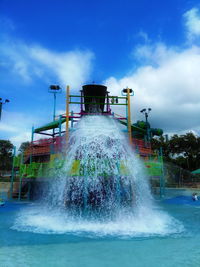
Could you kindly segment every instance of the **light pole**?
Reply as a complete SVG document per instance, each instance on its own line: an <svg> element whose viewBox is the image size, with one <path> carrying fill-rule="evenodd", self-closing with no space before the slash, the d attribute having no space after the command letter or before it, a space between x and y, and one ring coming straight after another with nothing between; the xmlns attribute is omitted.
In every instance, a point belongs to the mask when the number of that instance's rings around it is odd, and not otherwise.
<svg viewBox="0 0 200 267"><path fill-rule="evenodd" d="M61 93L61 89L59 85L50 85L49 90L49 92L54 94L54 98L53 111L53 121L55 121L56 113L56 95L57 93ZM55 129L53 127L53 138L55 134Z"/></svg>
<svg viewBox="0 0 200 267"><path fill-rule="evenodd" d="M126 114L127 112L126 118L127 116L127 125L129 137L129 141L132 145L132 139L131 124L131 109L130 104L131 106L130 97L131 96L134 94L132 89L127 87L128 88L124 88L122 91L122 95L126 95L126 100L127 110Z"/></svg>
<svg viewBox="0 0 200 267"><path fill-rule="evenodd" d="M4 103L1 97L0 99L0 119L1 121L2 108L3 104L8 103L11 101L7 99L5 99Z"/></svg>
<svg viewBox="0 0 200 267"><path fill-rule="evenodd" d="M147 109L145 108L140 111L140 112L144 114L145 115L145 119L147 130L147 140L149 141L150 140L149 131L149 127L148 118L149 114L152 109L150 108Z"/></svg>
<svg viewBox="0 0 200 267"><path fill-rule="evenodd" d="M56 113L56 95L57 93L61 93L61 89L59 85L50 85L49 90L49 92L54 94L54 98L53 113L53 121L55 121Z"/></svg>

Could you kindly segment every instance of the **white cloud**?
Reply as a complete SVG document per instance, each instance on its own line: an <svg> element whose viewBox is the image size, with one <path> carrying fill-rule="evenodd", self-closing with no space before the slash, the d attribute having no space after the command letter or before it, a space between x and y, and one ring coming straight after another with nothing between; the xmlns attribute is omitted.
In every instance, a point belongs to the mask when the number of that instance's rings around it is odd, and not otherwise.
<svg viewBox="0 0 200 267"><path fill-rule="evenodd" d="M136 51L141 51L146 50L148 53L141 54L150 64L139 67L134 73L131 73L121 79L117 79L113 77L108 78L106 83L110 92L115 95L120 95L122 89L128 86L134 90L135 94L131 99L132 105L132 117L134 121L138 119L143 119L139 111L143 108L151 107L152 111L149 117L153 127L160 127L169 132L188 131L192 129L200 133L200 121L199 117L200 111L200 77L199 73L200 65L200 47L195 46L181 51L179 49L168 47L163 44L155 44L152 46L138 47Z"/></svg>
<svg viewBox="0 0 200 267"><path fill-rule="evenodd" d="M195 8L192 8L192 9L188 11L184 14L185 22L187 30L187 36L189 41L191 41L197 37L199 37L200 35L200 16L199 9Z"/></svg>
<svg viewBox="0 0 200 267"><path fill-rule="evenodd" d="M3 131L11 133L15 133L16 132L16 128L12 125L8 125L7 123L2 123L1 121L0 127L0 131Z"/></svg>
<svg viewBox="0 0 200 267"><path fill-rule="evenodd" d="M162 43L153 43L145 32L142 31L138 34L142 37L146 44L137 46L132 53L132 56L140 62L140 66L134 72L130 72L119 80L115 77L110 77L105 81L111 94L116 95L121 95L121 90L127 86L133 89L135 95L131 97L132 107L132 121L144 119L139 111L143 108L152 108L149 118L152 127L158 127L163 128L165 132L174 133L183 133L187 131L193 131L200 134L200 118L199 120L200 109L200 47L191 45L193 40L200 36L200 16L196 7L184 13L185 24L187 31L187 37L190 42L191 47L183 49L176 47L169 47ZM78 50L61 52L53 51L39 45L27 44L10 40L3 40L0 45L0 52L1 56L0 65L5 68L11 70L29 84L36 77L47 81L48 84L53 81L58 82L62 85L70 84L74 89L79 87L90 77L92 66L92 61L95 55L90 51L84 51ZM22 141L30 140L31 127L33 122L40 124L36 118L30 118L25 121L23 126L20 121L28 117L24 115L20 119L12 116L7 120L8 124L1 124L1 131L8 135L15 145L19 146ZM124 112L121 108L116 110L118 114Z"/></svg>
<svg viewBox="0 0 200 267"><path fill-rule="evenodd" d="M89 51L74 50L74 51L59 52L53 51L38 45L28 45L22 42L15 41L9 40L4 41L0 44L1 62L1 66L6 67L10 70L15 74L19 75L25 82L31 82L35 77L40 78L49 82L53 80L57 81L63 86L67 84L74 88L78 87L86 81L89 77L91 73L92 65L92 61L94 57L93 53Z"/></svg>
<svg viewBox="0 0 200 267"><path fill-rule="evenodd" d="M11 136L10 139L11 143L12 143L16 146L17 150L18 150L22 142L31 141L31 133L30 131L28 132L18 132L18 134Z"/></svg>
<svg viewBox="0 0 200 267"><path fill-rule="evenodd" d="M93 54L88 51L72 51L63 53L59 53L53 52L38 46L33 46L30 50L30 54L32 58L56 74L60 82L64 85L68 84L74 87L78 87L82 84L88 79L91 72L91 62L93 58Z"/></svg>
<svg viewBox="0 0 200 267"><path fill-rule="evenodd" d="M45 123L43 122L44 118L40 118L34 117L34 113L33 115L21 113L11 112L4 111L4 115L2 118L0 125L0 139L9 139L17 148L18 149L21 143L26 141L30 141L31 139L31 131L33 124L33 122L39 124Z"/></svg>
<svg viewBox="0 0 200 267"><path fill-rule="evenodd" d="M150 45L151 44L139 45L133 50L132 54L134 58L135 59L136 59L141 63L148 63L157 65L160 64L166 60L167 58L172 57L176 54L178 49L175 47L166 47L166 45L160 42L161 43L157 43Z"/></svg>
<svg viewBox="0 0 200 267"><path fill-rule="evenodd" d="M25 83L23 87L24 88L28 87L32 81L36 81L40 78L42 82L46 82L48 85L52 83L57 83L64 87L69 84L72 89L77 89L89 79L92 69L92 63L94 56L92 52L88 50L78 50L59 52L50 50L40 45L28 44L21 41L12 39L8 34L6 37L0 34L0 64L1 70L7 70L7 79L13 78L17 84L16 88L20 88L21 80ZM0 125L0 139L10 139L18 148L22 142L31 140L31 128L33 123L36 125L41 125L46 123L47 115L41 109L41 114L43 112L43 116L37 117L37 114L15 113L11 113L5 112ZM16 77L20 77L20 82L15 79ZM41 138L41 136L36 136L36 138ZM15 95L13 91L13 97Z"/></svg>

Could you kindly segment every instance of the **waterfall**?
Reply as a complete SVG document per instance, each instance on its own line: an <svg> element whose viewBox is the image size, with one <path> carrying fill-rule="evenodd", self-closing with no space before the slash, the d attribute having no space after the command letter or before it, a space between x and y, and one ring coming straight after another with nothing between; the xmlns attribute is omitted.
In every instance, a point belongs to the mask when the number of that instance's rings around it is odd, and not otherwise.
<svg viewBox="0 0 200 267"><path fill-rule="evenodd" d="M65 162L62 168L58 170L54 178L50 179L48 185L45 189L41 202L20 212L12 228L21 231L28 231L40 233L73 233L77 234L89 232L98 235L140 236L159 235L164 235L179 232L183 230L181 225L173 218L158 208L151 194L147 176L142 162L134 152L128 142L127 137L122 131L117 121L110 117L100 115L94 116L85 116L76 124L76 130L71 133L67 149L63 148L65 156Z"/></svg>

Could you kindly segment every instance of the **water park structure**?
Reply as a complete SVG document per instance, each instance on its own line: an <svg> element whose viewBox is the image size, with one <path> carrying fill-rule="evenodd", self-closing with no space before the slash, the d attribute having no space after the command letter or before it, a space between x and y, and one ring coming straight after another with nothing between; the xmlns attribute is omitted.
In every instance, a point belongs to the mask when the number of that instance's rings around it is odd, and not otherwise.
<svg viewBox="0 0 200 267"><path fill-rule="evenodd" d="M59 170L62 169L68 157L67 150L67 146L73 146L73 142L70 141L70 136L72 132L76 131L76 124L85 117L100 115L108 118L111 117L123 127L122 131L126 133L129 141L129 145L133 148L136 154L143 160L151 182L158 181L160 196L164 193L163 161L162 156L162 150L154 152L151 148L151 138L154 136L161 136L163 133L162 129L156 129L151 127L148 121L138 121L135 123L131 123L131 103L130 99L134 93L132 89L126 88L122 90L122 96L111 96L104 85L92 84L82 85L82 90L80 90L80 95L76 95L70 94L70 89L67 85L66 92L66 112L56 117L54 112L53 121L38 128L32 128L32 136L30 144L21 155L14 157L9 195L10 199L14 198L20 200L26 198L30 200L35 199L41 194L42 184L54 177ZM82 169L78 156L71 164L70 170L68 176L72 177L83 176L81 173ZM125 108L125 116L120 115L115 113L111 110L111 106L121 106ZM70 110L70 104L80 106L80 112L77 113ZM119 167L122 174L127 170L121 162ZM51 90L59 90L59 86L52 86ZM45 138L34 138L37 136L45 136ZM100 176L109 176L105 173Z"/></svg>

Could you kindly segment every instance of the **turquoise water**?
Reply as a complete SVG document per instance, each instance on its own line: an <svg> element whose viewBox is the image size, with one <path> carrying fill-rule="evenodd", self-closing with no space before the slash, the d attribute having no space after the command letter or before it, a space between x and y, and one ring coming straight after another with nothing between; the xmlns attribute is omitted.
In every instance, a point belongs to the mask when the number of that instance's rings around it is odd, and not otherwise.
<svg viewBox="0 0 200 267"><path fill-rule="evenodd" d="M170 224L161 231L154 231L154 235L147 231L131 231L131 225L128 224L129 229L125 232L126 222L118 222L118 228L113 224L93 224L88 226L87 223L78 225L78 222L70 222L70 225L64 225L62 219L58 219L61 214L57 215L49 211L49 218L40 213L40 225L35 220L38 208L37 205L29 204L6 203L6 206L0 208L0 266L5 267L16 266L14 267L33 266L66 266L73 267L78 266L82 267L117 266L129 267L136 266L149 267L154 266L200 266L200 205L190 205L189 201L175 204L157 201L157 209L169 216L171 220L175 219L176 223ZM149 219L149 228L151 231L151 219ZM23 225L20 229L19 222ZM51 224L56 224L53 229ZM114 232L111 227L115 227ZM64 210L63 217L65 218Z"/></svg>
<svg viewBox="0 0 200 267"><path fill-rule="evenodd" d="M200 228L200 206L192 202L191 197L187 199L178 198L171 201L156 201L151 194L150 188L143 163L137 158L115 121L100 116L82 118L76 130L72 133L67 150L67 158L63 166L49 182L45 187L40 203L24 203L6 202L6 206L0 207L0 267L30 267L34 266L41 267L51 266L88 267L130 267L195 266L199 266L200 258L199 238ZM81 175L77 176L69 175L73 163L76 158L80 159ZM120 167L121 162L125 167L124 173Z"/></svg>

